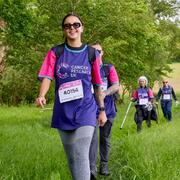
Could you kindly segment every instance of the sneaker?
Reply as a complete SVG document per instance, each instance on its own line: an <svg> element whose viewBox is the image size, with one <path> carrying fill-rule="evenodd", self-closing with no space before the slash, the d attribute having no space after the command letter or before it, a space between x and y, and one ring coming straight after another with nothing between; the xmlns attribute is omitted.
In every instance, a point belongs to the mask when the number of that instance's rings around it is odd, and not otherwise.
<svg viewBox="0 0 180 180"><path fill-rule="evenodd" d="M109 176L110 175L109 171L108 166L107 164L104 164L100 166L100 174L105 176Z"/></svg>

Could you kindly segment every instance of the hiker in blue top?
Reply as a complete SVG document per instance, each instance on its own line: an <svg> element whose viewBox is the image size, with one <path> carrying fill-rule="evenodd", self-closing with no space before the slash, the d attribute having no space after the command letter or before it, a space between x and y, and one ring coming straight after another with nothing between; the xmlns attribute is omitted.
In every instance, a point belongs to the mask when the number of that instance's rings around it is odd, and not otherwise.
<svg viewBox="0 0 180 180"><path fill-rule="evenodd" d="M102 82L99 68L100 64L99 55L98 51L86 44L82 44L81 37L84 28L83 23L79 16L73 13L70 13L64 17L62 24L62 28L65 38L65 43L54 47L49 50L42 65L38 76L41 81L41 84L38 98L36 100L36 105L43 108L46 103L46 99L45 96L49 89L52 80L55 79L55 99L51 126L58 129L64 149L68 158L68 162L72 177L73 180L90 180L89 150L95 127L97 123L101 126L103 126L107 120L104 108L103 94L101 87ZM98 102L99 107L101 110L97 119L96 118L97 106L96 102ZM95 93L96 101L91 91L92 83L95 87ZM90 50L94 52L94 59L90 61Z"/></svg>
<svg viewBox="0 0 180 180"><path fill-rule="evenodd" d="M111 64L106 64L102 62L103 51L101 46L98 44L96 44L91 47L93 47L99 51L100 55L100 65L101 63L100 69L102 81L102 85L101 86L103 93L104 98L105 110L107 118L107 121L103 127L99 127L98 124L95 130L93 138L91 143L90 152L90 162L91 176L91 180L96 179L96 163L98 151L98 128L100 131L99 130L100 135L99 140L100 140L99 144L100 150L99 149L100 155L100 174L105 176L109 175L108 164L109 157L110 143L110 139L111 131L114 119L116 116L116 109L115 102L113 94L117 92L119 89L119 81L117 73L113 65ZM99 111L96 113L98 114L101 112Z"/></svg>
<svg viewBox="0 0 180 180"><path fill-rule="evenodd" d="M156 101L158 102L158 101L161 97L161 106L163 113L164 117L169 121L167 122L171 122L172 120L172 97L175 101L176 105L180 104L179 103L177 100L176 94L175 93L173 87L169 85L167 80L164 80L162 81L163 85L159 90L159 91L156 97Z"/></svg>

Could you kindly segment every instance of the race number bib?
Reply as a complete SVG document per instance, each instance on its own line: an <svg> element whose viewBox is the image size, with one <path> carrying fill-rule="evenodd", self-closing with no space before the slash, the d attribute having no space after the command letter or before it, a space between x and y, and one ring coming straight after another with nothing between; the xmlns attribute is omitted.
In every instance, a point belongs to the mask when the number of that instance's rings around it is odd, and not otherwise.
<svg viewBox="0 0 180 180"><path fill-rule="evenodd" d="M163 100L170 100L171 98L170 94L164 94L163 96Z"/></svg>
<svg viewBox="0 0 180 180"><path fill-rule="evenodd" d="M146 105L148 102L148 98L140 98L139 101L139 105Z"/></svg>
<svg viewBox="0 0 180 180"><path fill-rule="evenodd" d="M84 97L83 91L82 82L81 80L76 80L74 81L73 81L61 84L58 91L60 102L61 103L62 103L74 100L79 99Z"/></svg>
<svg viewBox="0 0 180 180"><path fill-rule="evenodd" d="M107 80L106 82L102 82L101 87L102 92L103 91L107 90Z"/></svg>

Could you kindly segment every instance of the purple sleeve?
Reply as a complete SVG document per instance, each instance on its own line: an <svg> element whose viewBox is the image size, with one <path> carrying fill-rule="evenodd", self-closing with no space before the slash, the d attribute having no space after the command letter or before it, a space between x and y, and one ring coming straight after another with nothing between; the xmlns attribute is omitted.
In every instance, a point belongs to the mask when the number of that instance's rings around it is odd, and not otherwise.
<svg viewBox="0 0 180 180"><path fill-rule="evenodd" d="M102 84L102 82L100 72L100 64L99 55L96 51L96 58L94 62L93 61L92 70L92 84L97 85L98 86Z"/></svg>
<svg viewBox="0 0 180 180"><path fill-rule="evenodd" d="M111 84L119 84L119 79L116 71L114 66L113 65L110 69L109 75L109 79Z"/></svg>
<svg viewBox="0 0 180 180"><path fill-rule="evenodd" d="M47 79L53 80L54 78L54 71L56 58L55 53L51 50L49 50L45 58L41 67L38 75L38 79L41 80L44 78L49 78Z"/></svg>

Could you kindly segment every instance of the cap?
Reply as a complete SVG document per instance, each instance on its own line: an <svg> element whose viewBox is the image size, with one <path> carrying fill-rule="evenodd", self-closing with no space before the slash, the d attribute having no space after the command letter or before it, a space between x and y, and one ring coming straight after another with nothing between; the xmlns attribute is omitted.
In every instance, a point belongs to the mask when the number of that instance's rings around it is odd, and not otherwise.
<svg viewBox="0 0 180 180"><path fill-rule="evenodd" d="M146 81L146 86L148 83L148 81L146 77L144 76L140 76L138 80L138 84L139 82L139 81L143 80Z"/></svg>

